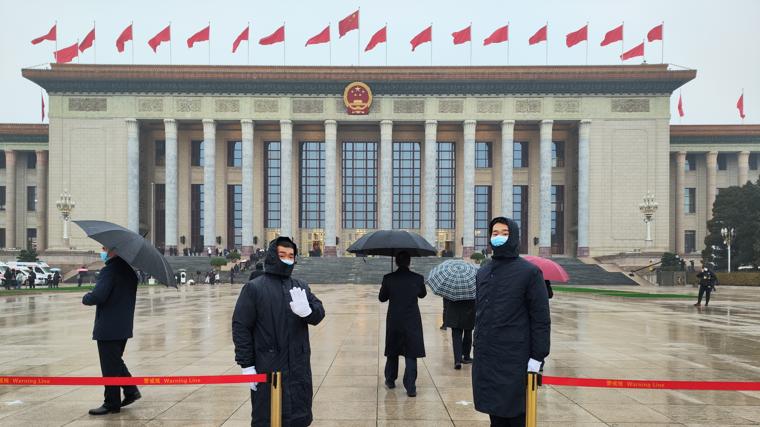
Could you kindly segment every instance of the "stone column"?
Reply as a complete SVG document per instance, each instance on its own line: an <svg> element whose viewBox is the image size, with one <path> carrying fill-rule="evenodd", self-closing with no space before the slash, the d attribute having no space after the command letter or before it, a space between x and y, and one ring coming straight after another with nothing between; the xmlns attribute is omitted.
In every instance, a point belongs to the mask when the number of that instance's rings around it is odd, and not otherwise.
<svg viewBox="0 0 760 427"><path fill-rule="evenodd" d="M40 253L47 248L47 217L48 195L47 179L48 175L48 151L41 150L36 151L37 161L36 167L37 176L36 199L37 197L36 210L37 236L37 252Z"/></svg>
<svg viewBox="0 0 760 427"><path fill-rule="evenodd" d="M717 160L718 152L712 151L707 153L706 157L707 169L707 186L706 190L707 198L707 221L713 218L713 206L715 201L717 190L716 180L717 168Z"/></svg>
<svg viewBox="0 0 760 427"><path fill-rule="evenodd" d="M581 120L579 127L578 152L578 225L577 239L578 237L576 257L587 257L590 255L589 244L589 155L590 134L591 120Z"/></svg>
<svg viewBox="0 0 760 427"><path fill-rule="evenodd" d="M501 210L500 214L511 218L513 215L513 177L514 133L515 120L504 120L501 125L502 133L501 158L501 181L502 185L501 196Z"/></svg>
<svg viewBox="0 0 760 427"><path fill-rule="evenodd" d="M542 120L540 124L540 194L539 225L540 229L539 234L539 256L546 257L551 256L551 188L552 166L552 140L553 120Z"/></svg>
<svg viewBox="0 0 760 427"><path fill-rule="evenodd" d="M749 179L748 180L749 166L749 161L750 151L743 151L738 154L737 158L738 162L738 185L741 186L745 185Z"/></svg>
<svg viewBox="0 0 760 427"><path fill-rule="evenodd" d="M177 249L177 245L178 233L177 229L178 211L178 158L177 135L177 122L173 119L164 119L165 131L165 252L172 255Z"/></svg>
<svg viewBox="0 0 760 427"><path fill-rule="evenodd" d="M467 260L474 251L474 219L475 201L474 197L475 175L475 142L476 120L465 120L463 124L464 145L463 150L463 168L464 178L463 182L464 186L463 190L464 198L462 231L463 229L462 250L462 256Z"/></svg>
<svg viewBox="0 0 760 427"><path fill-rule="evenodd" d="M254 180L253 176L254 160L254 145L253 141L254 133L254 124L252 120L244 118L241 122L242 150L242 249L242 254L245 258L253 252L253 235L254 231L253 224L254 211L253 204L253 188Z"/></svg>
<svg viewBox="0 0 760 427"><path fill-rule="evenodd" d="M336 194L337 182L336 173L337 169L336 165L337 147L337 122L334 120L325 120L325 202L324 231L325 235L324 248L324 256L329 257L333 257L337 256L337 246L336 239L337 235L336 214L337 210L336 201Z"/></svg>
<svg viewBox="0 0 760 427"><path fill-rule="evenodd" d="M139 225L140 221L139 214L139 193L140 189L139 182L139 168L139 123L136 119L131 118L126 119L127 135L127 175L128 179L127 194L127 205L128 229L139 234Z"/></svg>
<svg viewBox="0 0 760 427"><path fill-rule="evenodd" d="M213 252L217 249L216 235L216 202L215 198L216 190L216 182L215 178L216 170L216 161L215 157L216 145L216 122L212 119L203 119L203 130L204 138L203 142L204 156L204 202L202 207L204 214L204 235L203 237L206 248L211 248Z"/></svg>
<svg viewBox="0 0 760 427"><path fill-rule="evenodd" d="M392 178L393 171L392 136L393 122L390 120L382 120L380 123L380 187L377 213L378 217L378 228L388 230L392 228L393 209L392 198L393 193Z"/></svg>
<svg viewBox="0 0 760 427"><path fill-rule="evenodd" d="M280 120L281 140L281 182L281 220L280 235L283 236L293 237L292 218L292 171L292 120Z"/></svg>
<svg viewBox="0 0 760 427"><path fill-rule="evenodd" d="M684 220L685 198L685 167L687 152L681 151L676 154L676 165L675 192L676 196L675 201L675 217L674 221L675 225L675 250L678 255L683 254L685 250L685 238L684 233L685 227Z"/></svg>
<svg viewBox="0 0 760 427"><path fill-rule="evenodd" d="M16 248L16 161L16 152L12 150L5 150L6 166L6 202L5 211L6 219L5 223L6 233L6 248Z"/></svg>
<svg viewBox="0 0 760 427"><path fill-rule="evenodd" d="M421 195L422 206L421 213L421 227L422 235L431 245L437 249L437 240L436 236L437 222L437 120L426 120L425 125L424 162L424 175L422 184Z"/></svg>

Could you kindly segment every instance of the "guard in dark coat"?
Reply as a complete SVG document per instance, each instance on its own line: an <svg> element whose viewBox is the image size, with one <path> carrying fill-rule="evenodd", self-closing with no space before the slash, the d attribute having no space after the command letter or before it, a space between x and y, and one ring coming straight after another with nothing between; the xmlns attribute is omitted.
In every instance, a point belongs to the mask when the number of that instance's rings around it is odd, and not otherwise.
<svg viewBox="0 0 760 427"><path fill-rule="evenodd" d="M475 322L475 300L453 301L444 298L444 313L443 326L451 328L452 334L452 341L454 356L454 368L458 370L461 369L461 364L467 364L472 363L471 355L472 341L472 334Z"/></svg>
<svg viewBox="0 0 760 427"><path fill-rule="evenodd" d="M271 242L265 260L265 273L244 285L237 301L232 320L232 335L235 347L235 360L243 369L243 374L267 373L277 371L282 371L282 425L286 427L307 426L312 423L312 374L310 364L310 347L308 325L317 325L326 315L321 301L313 295L306 283L291 277L298 246L286 237L279 237ZM251 383L252 426L268 426L270 422L270 390L268 385Z"/></svg>
<svg viewBox="0 0 760 427"><path fill-rule="evenodd" d="M397 271L384 275L378 299L382 302L389 301L386 320L386 330L385 355L387 359L385 369L385 385L391 389L395 387L395 381L398 375L398 359L400 355L405 356L405 369L403 381L408 396L412 397L416 396L417 358L425 357L422 323L417 299L426 297L426 289L423 276L409 270L410 258L409 253L401 252L396 257Z"/></svg>
<svg viewBox="0 0 760 427"><path fill-rule="evenodd" d="M709 305L711 294L715 289L715 287L718 282L717 277L713 271L709 269L704 265L703 268L696 276L699 280L698 302L694 305L700 307L703 296L706 296L705 306Z"/></svg>
<svg viewBox="0 0 760 427"><path fill-rule="evenodd" d="M132 267L112 250L100 254L105 260L105 267L100 271L94 289L83 296L82 303L89 306L95 305L96 309L93 339L97 341L101 369L103 377L130 377L131 375L122 359L127 340L133 337L133 326L138 279ZM137 386L105 386L103 406L89 411L90 415L101 415L120 412L120 407L129 405L141 397ZM124 401L121 400L121 389L124 389Z"/></svg>
<svg viewBox="0 0 760 427"><path fill-rule="evenodd" d="M538 372L544 359L548 356L550 347L550 316L547 290L541 271L535 266L519 257L519 227L515 221L502 217L497 217L490 222L491 245L493 249L492 260L480 268L476 280L476 316L474 341L476 352L473 364L472 379L475 410L491 415L491 426L524 426L525 420L527 371Z"/></svg>

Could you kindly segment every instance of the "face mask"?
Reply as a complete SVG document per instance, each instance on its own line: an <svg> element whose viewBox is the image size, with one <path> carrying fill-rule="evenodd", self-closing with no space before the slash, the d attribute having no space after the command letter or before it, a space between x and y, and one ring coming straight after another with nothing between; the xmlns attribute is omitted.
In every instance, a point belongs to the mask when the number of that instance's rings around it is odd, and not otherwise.
<svg viewBox="0 0 760 427"><path fill-rule="evenodd" d="M508 240L508 236L492 236L490 240L491 245L494 247L498 247L504 245Z"/></svg>
<svg viewBox="0 0 760 427"><path fill-rule="evenodd" d="M294 260L280 259L280 261L289 266L292 266L294 264Z"/></svg>
<svg viewBox="0 0 760 427"><path fill-rule="evenodd" d="M105 262L106 261L108 260L108 253L106 252L101 252L100 255L101 260Z"/></svg>

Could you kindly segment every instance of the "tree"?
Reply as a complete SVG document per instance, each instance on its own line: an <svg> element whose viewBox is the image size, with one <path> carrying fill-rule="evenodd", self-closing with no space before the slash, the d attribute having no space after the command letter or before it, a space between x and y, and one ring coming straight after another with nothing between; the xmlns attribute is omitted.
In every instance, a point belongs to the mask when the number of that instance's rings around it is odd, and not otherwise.
<svg viewBox="0 0 760 427"><path fill-rule="evenodd" d="M30 250L21 250L18 255L17 257L17 261L20 262L38 262L39 260L37 252L33 249L28 249Z"/></svg>
<svg viewBox="0 0 760 427"><path fill-rule="evenodd" d="M726 269L728 260L727 249L721 234L721 228L734 228L736 237L732 240L731 255L732 270L741 265L749 264L760 265L760 180L756 183L748 183L740 187L736 186L722 189L716 198L713 208L713 218L707 222L708 233L704 240L705 248L702 252L703 261L707 263L713 262L718 270Z"/></svg>

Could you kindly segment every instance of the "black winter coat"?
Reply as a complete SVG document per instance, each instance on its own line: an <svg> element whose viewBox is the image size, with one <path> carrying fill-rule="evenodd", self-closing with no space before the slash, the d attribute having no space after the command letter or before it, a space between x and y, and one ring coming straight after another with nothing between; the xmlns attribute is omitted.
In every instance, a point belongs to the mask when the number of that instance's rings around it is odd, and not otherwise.
<svg viewBox="0 0 760 427"><path fill-rule="evenodd" d="M514 221L508 220L510 235L507 243L494 249L493 260L479 269L476 281L476 317L474 343L476 353L473 364L472 375L473 392L475 409L481 412L502 417L515 417L525 413L526 404L525 395L528 359L542 361L548 356L550 345L550 316L547 290L541 270L518 256L519 228Z"/></svg>
<svg viewBox="0 0 760 427"><path fill-rule="evenodd" d="M394 272L387 274L383 277L382 285L379 294L379 301L384 302L389 301L389 305L386 318L386 330L385 357L403 355L401 356L416 358L425 357L422 322L418 304L418 298L424 298L427 294L423 276L413 272L407 268L401 267Z"/></svg>
<svg viewBox="0 0 760 427"><path fill-rule="evenodd" d="M443 325L447 327L465 330L471 330L474 328L475 320L475 300L456 301L452 301L444 298L444 314Z"/></svg>
<svg viewBox="0 0 760 427"><path fill-rule="evenodd" d="M310 347L308 325L317 325L326 315L320 300L312 294L306 283L289 277L293 267L288 268L278 258L275 246L269 245L266 273L247 283L242 289L235 308L232 320L232 335L235 348L235 360L242 368L254 366L258 373L282 371L282 426L309 425L312 421L312 398L313 394L310 361ZM257 392L253 393L253 426L266 426L270 424L270 392L268 384L259 384ZM302 318L293 313L289 304L292 300L289 291L295 287L305 289L312 312L309 316Z"/></svg>
<svg viewBox="0 0 760 427"><path fill-rule="evenodd" d="M120 340L132 338L137 286L138 282L136 274L130 265L120 257L116 256L106 261L105 266L100 272L93 290L83 296L82 303L89 306L96 305L95 323L93 333L93 340Z"/></svg>

